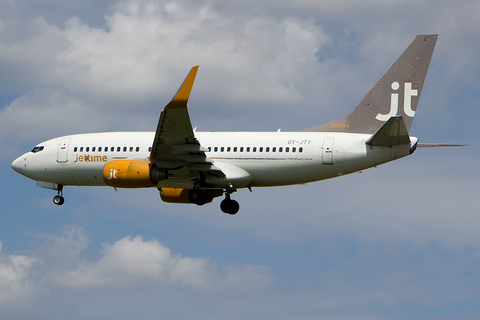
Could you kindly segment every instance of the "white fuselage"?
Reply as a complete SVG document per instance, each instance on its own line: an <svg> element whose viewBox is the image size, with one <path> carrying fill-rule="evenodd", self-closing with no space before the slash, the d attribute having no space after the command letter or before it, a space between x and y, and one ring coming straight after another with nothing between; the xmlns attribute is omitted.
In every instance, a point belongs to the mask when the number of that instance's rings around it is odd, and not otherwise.
<svg viewBox="0 0 480 320"><path fill-rule="evenodd" d="M417 138L411 137L411 144L388 147L371 147L365 143L372 135L366 134L311 132L196 132L195 135L202 147L208 148L207 159L226 174L227 187L241 188L246 187L261 187L300 184L331 178L355 172L385 163L409 155L411 147L417 142ZM34 180L64 185L91 186L106 186L103 169L108 161L123 159L148 160L155 132L108 132L70 135L48 140L37 145L44 149L37 152L28 152L18 158L12 163L12 167L18 172ZM188 187L189 182L168 179L161 182L159 186L166 187ZM249 176L247 180L242 178L243 173Z"/></svg>

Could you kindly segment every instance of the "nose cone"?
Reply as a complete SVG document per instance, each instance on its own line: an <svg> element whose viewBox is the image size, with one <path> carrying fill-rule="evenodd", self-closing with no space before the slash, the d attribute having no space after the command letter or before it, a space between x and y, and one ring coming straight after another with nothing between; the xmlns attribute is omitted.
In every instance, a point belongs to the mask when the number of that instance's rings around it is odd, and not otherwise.
<svg viewBox="0 0 480 320"><path fill-rule="evenodd" d="M19 173L22 173L23 167L23 156L21 156L13 161L11 165L12 169Z"/></svg>

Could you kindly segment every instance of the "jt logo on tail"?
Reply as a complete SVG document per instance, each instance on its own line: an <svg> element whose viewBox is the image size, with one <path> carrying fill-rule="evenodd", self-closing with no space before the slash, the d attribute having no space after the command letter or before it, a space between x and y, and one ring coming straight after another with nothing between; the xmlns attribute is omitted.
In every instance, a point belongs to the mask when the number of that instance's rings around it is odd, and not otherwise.
<svg viewBox="0 0 480 320"><path fill-rule="evenodd" d="M410 117L414 117L415 113L411 107L411 103L412 97L417 96L418 90L412 88L412 83L407 81L404 85L404 113ZM391 100L390 111L388 114L384 114L378 113L375 118L380 121L385 121L389 120L392 116L396 116L398 112L398 93L391 93ZM396 91L400 88L400 84L396 81L392 83L391 88Z"/></svg>
<svg viewBox="0 0 480 320"><path fill-rule="evenodd" d="M417 36L405 50L350 113L336 120L302 130L308 132L346 132L351 133L374 134L392 117L401 116L407 131L409 131L415 114L417 110L417 106L437 39L437 34L425 34Z"/></svg>

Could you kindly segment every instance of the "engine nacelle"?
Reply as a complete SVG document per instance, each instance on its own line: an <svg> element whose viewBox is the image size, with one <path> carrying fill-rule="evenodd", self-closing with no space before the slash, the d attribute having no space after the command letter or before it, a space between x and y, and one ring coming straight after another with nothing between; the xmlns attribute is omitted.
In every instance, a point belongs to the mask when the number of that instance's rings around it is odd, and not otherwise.
<svg viewBox="0 0 480 320"><path fill-rule="evenodd" d="M183 203L192 204L189 197L190 191L193 189L175 188L162 188L158 191L160 191L160 196L162 201L170 203ZM209 203L212 202L213 198L223 195L223 190L213 190L207 189L209 190L200 190L205 193L205 203Z"/></svg>
<svg viewBox="0 0 480 320"><path fill-rule="evenodd" d="M103 176L106 184L113 187L132 188L153 187L157 185L159 181L163 180L168 178L168 173L166 169L159 168L151 162L138 160L115 160L105 163Z"/></svg>
<svg viewBox="0 0 480 320"><path fill-rule="evenodd" d="M162 200L162 201L172 203L191 203L189 200L188 196L191 190L192 189L174 188L162 188L158 191L160 191L160 196Z"/></svg>

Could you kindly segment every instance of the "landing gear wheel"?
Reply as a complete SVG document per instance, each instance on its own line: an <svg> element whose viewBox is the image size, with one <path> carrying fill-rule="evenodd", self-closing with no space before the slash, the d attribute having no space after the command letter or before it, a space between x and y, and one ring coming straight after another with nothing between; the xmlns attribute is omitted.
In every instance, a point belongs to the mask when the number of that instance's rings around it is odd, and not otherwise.
<svg viewBox="0 0 480 320"><path fill-rule="evenodd" d="M59 184L55 190L58 192L56 196L54 196L53 201L54 204L57 205L63 205L65 200L64 201L63 194L63 185Z"/></svg>
<svg viewBox="0 0 480 320"><path fill-rule="evenodd" d="M200 206L204 205L207 201L207 196L206 192L202 191L198 189L192 189L189 194L188 197L189 201Z"/></svg>
<svg viewBox="0 0 480 320"><path fill-rule="evenodd" d="M63 196L57 195L53 198L53 203L57 205L62 205L64 204L64 200Z"/></svg>
<svg viewBox="0 0 480 320"><path fill-rule="evenodd" d="M239 211L239 204L237 201L227 198L221 202L221 203L220 207L223 212L227 214L234 215Z"/></svg>

